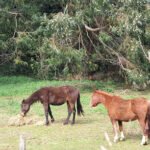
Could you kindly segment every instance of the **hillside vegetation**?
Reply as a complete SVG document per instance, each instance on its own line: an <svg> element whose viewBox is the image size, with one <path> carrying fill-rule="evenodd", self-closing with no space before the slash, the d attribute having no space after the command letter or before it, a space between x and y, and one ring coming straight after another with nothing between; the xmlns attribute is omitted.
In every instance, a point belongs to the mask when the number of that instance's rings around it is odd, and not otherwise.
<svg viewBox="0 0 150 150"><path fill-rule="evenodd" d="M75 1L67 0L15 0L0 0L0 67L2 75L19 74L28 75L42 79L75 78L77 79L82 78L97 79L101 80L109 78L115 79L117 82L124 81L126 84L137 85L143 90L149 84L150 76L150 7L147 0L115 0L73 0Z"/></svg>

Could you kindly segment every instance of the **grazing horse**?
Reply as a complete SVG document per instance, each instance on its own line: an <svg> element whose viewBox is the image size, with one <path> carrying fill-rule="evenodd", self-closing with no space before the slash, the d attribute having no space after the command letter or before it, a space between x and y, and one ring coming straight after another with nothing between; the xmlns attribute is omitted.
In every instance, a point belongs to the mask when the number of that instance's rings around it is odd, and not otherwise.
<svg viewBox="0 0 150 150"><path fill-rule="evenodd" d="M110 119L112 123L115 135L114 138L114 142L117 142L119 139L117 126L117 122L118 122L119 128L120 134L121 132L120 140L124 140L125 138L124 134L123 133L123 126L122 122L124 121L126 122L131 121L138 120L141 127L143 136L142 138L141 145L146 145L148 141L148 137L150 133L150 103L144 98L138 98L127 100L125 100L118 96L112 95L103 91L98 90L94 92L93 92L91 104L92 107L96 107L97 105L102 103L106 108L108 112Z"/></svg>
<svg viewBox="0 0 150 150"><path fill-rule="evenodd" d="M39 101L43 104L45 112L46 121L45 124L48 125L49 123L48 116L48 112L51 118L51 122L54 122L54 118L51 111L50 105L61 105L65 103L66 101L68 109L68 114L67 118L64 123L64 124L68 124L70 116L72 116L71 115L73 111L73 115L72 124L76 123L75 122L75 118L76 112L75 104L77 101L77 109L78 115L82 114L82 116L84 112L83 111L82 106L80 102L80 94L79 90L71 86L63 86L59 87L44 87L36 91L32 94L27 99L22 101L21 108L21 115L23 116L27 115L26 114L29 110L31 105L36 102Z"/></svg>

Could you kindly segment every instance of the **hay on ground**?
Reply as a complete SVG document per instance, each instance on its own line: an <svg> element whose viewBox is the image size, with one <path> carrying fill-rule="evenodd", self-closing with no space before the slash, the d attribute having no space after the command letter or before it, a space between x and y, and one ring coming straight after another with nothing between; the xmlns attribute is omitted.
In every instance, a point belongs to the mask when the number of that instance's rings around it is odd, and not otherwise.
<svg viewBox="0 0 150 150"><path fill-rule="evenodd" d="M15 116L14 116L9 119L8 124L10 126L16 126L31 125L38 125L36 126L40 125L44 125L44 121L43 121L37 116L28 116L24 117L19 114Z"/></svg>

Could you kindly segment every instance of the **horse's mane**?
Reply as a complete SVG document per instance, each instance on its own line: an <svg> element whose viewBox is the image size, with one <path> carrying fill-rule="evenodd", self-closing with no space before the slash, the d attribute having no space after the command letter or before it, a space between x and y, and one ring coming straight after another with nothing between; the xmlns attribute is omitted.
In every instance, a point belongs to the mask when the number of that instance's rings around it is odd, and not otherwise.
<svg viewBox="0 0 150 150"><path fill-rule="evenodd" d="M108 93L104 91L98 90L95 91L95 92L102 95L106 96L116 101L117 99L117 101L120 100L124 100L124 99L117 95L115 95Z"/></svg>
<svg viewBox="0 0 150 150"><path fill-rule="evenodd" d="M39 90L38 90L34 92L26 99L25 98L25 102L28 103L32 104L39 101L38 96L38 94Z"/></svg>
<svg viewBox="0 0 150 150"><path fill-rule="evenodd" d="M94 91L99 94L100 94L111 97L114 95L111 95L111 94L104 91L98 90Z"/></svg>

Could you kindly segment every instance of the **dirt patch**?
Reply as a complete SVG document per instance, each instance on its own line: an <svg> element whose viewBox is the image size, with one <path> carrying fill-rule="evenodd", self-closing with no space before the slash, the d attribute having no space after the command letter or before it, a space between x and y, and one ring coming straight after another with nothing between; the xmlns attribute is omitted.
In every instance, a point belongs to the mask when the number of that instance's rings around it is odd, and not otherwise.
<svg viewBox="0 0 150 150"><path fill-rule="evenodd" d="M11 117L8 121L8 126L16 126L31 125L38 125L36 126L40 125L44 125L44 121L42 120L40 120L42 119L37 116L30 116L22 117L19 113L18 115Z"/></svg>

